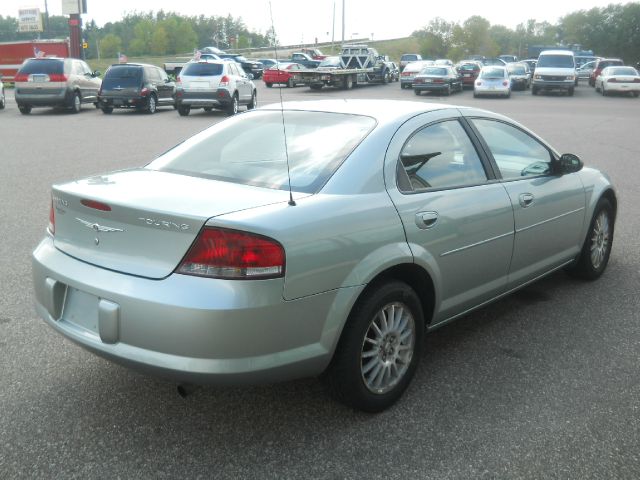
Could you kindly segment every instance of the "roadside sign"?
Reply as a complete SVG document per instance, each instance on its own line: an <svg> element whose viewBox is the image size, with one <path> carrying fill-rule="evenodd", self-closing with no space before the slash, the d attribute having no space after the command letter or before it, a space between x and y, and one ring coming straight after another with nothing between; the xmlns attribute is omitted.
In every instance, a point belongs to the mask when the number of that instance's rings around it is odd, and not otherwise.
<svg viewBox="0 0 640 480"><path fill-rule="evenodd" d="M19 9L18 18L18 32L43 32L43 27L42 16L39 8L27 8L25 9Z"/></svg>

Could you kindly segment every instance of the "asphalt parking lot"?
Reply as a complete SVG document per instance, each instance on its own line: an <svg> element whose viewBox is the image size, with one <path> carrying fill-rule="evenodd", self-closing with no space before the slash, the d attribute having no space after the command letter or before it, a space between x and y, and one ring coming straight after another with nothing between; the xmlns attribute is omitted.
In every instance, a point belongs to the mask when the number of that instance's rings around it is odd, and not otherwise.
<svg viewBox="0 0 640 480"><path fill-rule="evenodd" d="M601 280L587 284L558 273L428 335L424 356L412 385L398 404L380 415L360 414L333 402L315 379L248 388L203 388L185 399L177 396L175 384L130 371L89 354L53 331L35 315L32 298L30 254L47 227L51 183L116 169L139 166L193 134L225 118L224 113L196 111L186 118L166 107L154 115L121 110L108 115L87 106L77 115L37 108L28 116L20 115L9 89L7 109L0 111L1 218L0 275L0 479L29 478L318 478L443 479L640 478L640 214L639 164L640 98L602 97L583 82L572 97L514 92L510 99L474 99L470 90L447 97L414 94L397 83L344 90L268 89L257 80L259 103L323 98L383 98L475 106L506 114L531 128L561 151L578 154L587 165L605 169L618 189L619 210L610 265Z"/></svg>

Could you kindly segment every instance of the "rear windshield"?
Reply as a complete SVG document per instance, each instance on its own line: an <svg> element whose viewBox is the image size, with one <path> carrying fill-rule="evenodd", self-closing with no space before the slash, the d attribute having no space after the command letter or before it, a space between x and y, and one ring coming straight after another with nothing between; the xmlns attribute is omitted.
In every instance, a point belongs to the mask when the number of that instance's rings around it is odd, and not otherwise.
<svg viewBox="0 0 640 480"><path fill-rule="evenodd" d="M518 66L520 65L516 66L508 66L508 70L510 74L519 75L525 75L526 71L524 66Z"/></svg>
<svg viewBox="0 0 640 480"><path fill-rule="evenodd" d="M538 58L538 62L535 68L575 68L574 60L573 56L569 55L542 55Z"/></svg>
<svg viewBox="0 0 640 480"><path fill-rule="evenodd" d="M487 68L482 70L481 75L482 78L504 78L505 74L505 70L501 68Z"/></svg>
<svg viewBox="0 0 640 480"><path fill-rule="evenodd" d="M418 56L415 54L409 54L407 55L402 55L401 60L406 61L418 60Z"/></svg>
<svg viewBox="0 0 640 480"><path fill-rule="evenodd" d="M189 63L182 69L181 75L196 76L214 76L221 75L223 70L223 65L216 63Z"/></svg>
<svg viewBox="0 0 640 480"><path fill-rule="evenodd" d="M52 59L29 59L20 69L18 74L64 74L64 61Z"/></svg>
<svg viewBox="0 0 640 480"><path fill-rule="evenodd" d="M447 75L447 69L443 68L428 67L424 69L423 69L421 73L427 75L434 75L443 76Z"/></svg>
<svg viewBox="0 0 640 480"><path fill-rule="evenodd" d="M477 65L469 64L463 64L465 65L461 65L458 69L462 71L472 71L479 70L479 68Z"/></svg>
<svg viewBox="0 0 640 480"><path fill-rule="evenodd" d="M622 65L622 62L617 60L612 60L608 61L602 61L597 65L601 68L605 68L611 66L615 66Z"/></svg>
<svg viewBox="0 0 640 480"><path fill-rule="evenodd" d="M624 67L622 68L612 68L609 70L609 74L612 75L638 76L638 73L634 68L630 67Z"/></svg>
<svg viewBox="0 0 640 480"><path fill-rule="evenodd" d="M263 110L237 116L215 125L177 146L148 165L150 169L267 188L288 190L287 153L292 189L299 192L314 193L319 190L353 150L375 126L375 119L363 116L321 112L277 111ZM286 152L283 124L283 114L286 127Z"/></svg>
<svg viewBox="0 0 640 480"><path fill-rule="evenodd" d="M104 89L112 87L116 84L121 87L136 87L140 85L142 78L142 73L143 69L141 67L122 65L116 65L109 68L105 74L102 84Z"/></svg>

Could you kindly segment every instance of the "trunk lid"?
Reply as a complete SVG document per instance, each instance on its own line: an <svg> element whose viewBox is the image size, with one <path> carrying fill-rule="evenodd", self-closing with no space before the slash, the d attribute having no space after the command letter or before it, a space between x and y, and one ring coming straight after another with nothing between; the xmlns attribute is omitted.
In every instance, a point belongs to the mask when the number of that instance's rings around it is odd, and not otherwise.
<svg viewBox="0 0 640 480"><path fill-rule="evenodd" d="M206 221L211 217L288 200L288 192L143 169L139 169L100 176L54 186L52 191L55 219L55 246L60 250L80 260L111 270L154 279L164 278L172 273L186 253Z"/></svg>

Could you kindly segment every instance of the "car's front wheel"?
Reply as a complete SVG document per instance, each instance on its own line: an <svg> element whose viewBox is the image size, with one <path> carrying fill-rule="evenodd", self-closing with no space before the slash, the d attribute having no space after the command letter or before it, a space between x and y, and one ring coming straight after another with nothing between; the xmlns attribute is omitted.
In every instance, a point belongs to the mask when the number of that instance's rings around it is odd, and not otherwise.
<svg viewBox="0 0 640 480"><path fill-rule="evenodd" d="M576 262L567 269L570 274L588 280L595 280L603 273L607 265L611 251L614 229L614 212L611 202L605 198L601 198L596 206L582 250Z"/></svg>
<svg viewBox="0 0 640 480"><path fill-rule="evenodd" d="M422 347L425 325L421 304L414 290L405 283L397 281L390 281L372 287L358 302L352 311L343 331L331 363L323 377L334 397L338 400L354 408L368 412L379 412L393 405L401 396L409 384L416 370Z"/></svg>

